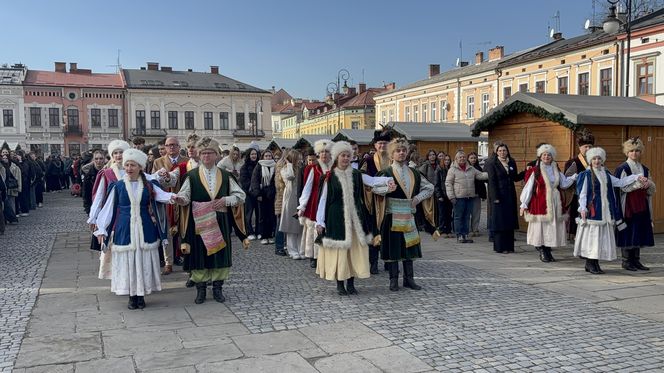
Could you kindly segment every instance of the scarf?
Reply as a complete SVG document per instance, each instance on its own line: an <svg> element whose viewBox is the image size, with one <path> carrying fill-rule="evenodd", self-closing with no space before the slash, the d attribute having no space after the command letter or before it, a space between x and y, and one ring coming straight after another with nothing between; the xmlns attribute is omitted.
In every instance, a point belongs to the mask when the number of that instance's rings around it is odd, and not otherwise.
<svg viewBox="0 0 664 373"><path fill-rule="evenodd" d="M269 185L274 174L275 168L275 160L261 160L257 162L262 168L262 174L261 187L265 187Z"/></svg>
<svg viewBox="0 0 664 373"><path fill-rule="evenodd" d="M330 169L331 164L327 164L323 162L320 160L318 160L318 162L322 170L323 174L327 173Z"/></svg>

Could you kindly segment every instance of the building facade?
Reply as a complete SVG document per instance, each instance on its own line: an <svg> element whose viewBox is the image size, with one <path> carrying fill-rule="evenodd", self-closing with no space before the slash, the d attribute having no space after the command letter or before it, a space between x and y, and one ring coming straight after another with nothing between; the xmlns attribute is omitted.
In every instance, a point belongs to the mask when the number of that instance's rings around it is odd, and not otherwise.
<svg viewBox="0 0 664 373"><path fill-rule="evenodd" d="M125 137L123 116L124 110L124 89L121 74L98 74L86 69L79 69L76 63L71 63L68 72L64 62L55 62L55 71L28 70L24 85L24 112L27 146L32 150L47 154L55 153L70 156L81 153L92 148L105 148L108 143L114 139Z"/></svg>
<svg viewBox="0 0 664 373"><path fill-rule="evenodd" d="M10 66L0 66L0 143L7 142L11 149L15 149L19 144L23 149L27 148L24 114L24 105L23 82L27 73L27 69L24 65L18 64Z"/></svg>
<svg viewBox="0 0 664 373"><path fill-rule="evenodd" d="M123 70L127 93L127 119L129 137L142 136L149 143L162 139L166 136L175 136L183 142L190 133L194 131L200 135L214 137L222 146L229 146L238 142L248 142L272 138L271 117L271 92L254 87L219 74L218 67L212 66L209 73L186 71L174 71L169 67L159 67L159 63L148 63L147 68Z"/></svg>

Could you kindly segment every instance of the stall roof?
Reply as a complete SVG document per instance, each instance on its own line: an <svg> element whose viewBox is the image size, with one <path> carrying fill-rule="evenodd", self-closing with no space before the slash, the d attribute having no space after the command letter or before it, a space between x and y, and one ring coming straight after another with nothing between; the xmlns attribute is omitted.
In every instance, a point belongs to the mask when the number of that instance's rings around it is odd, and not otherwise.
<svg viewBox="0 0 664 373"><path fill-rule="evenodd" d="M357 145L366 145L371 144L372 140L373 140L374 130L366 129L342 129L333 137L333 141L337 141L346 139L353 140L359 144Z"/></svg>
<svg viewBox="0 0 664 373"><path fill-rule="evenodd" d="M513 114L522 113L530 113L556 122L575 131L585 125L618 125L641 126L664 126L664 107L633 97L595 96L525 93L519 92L503 102L477 121L471 126L473 135L478 135L482 131L488 131L501 120Z"/></svg>
<svg viewBox="0 0 664 373"><path fill-rule="evenodd" d="M393 126L396 131L404 135L410 141L454 141L458 142L463 141L487 141L486 137L482 137L478 138L472 137L469 126L462 123L433 123L411 122L390 122L387 126Z"/></svg>
<svg viewBox="0 0 664 373"><path fill-rule="evenodd" d="M269 145L267 146L270 148L279 148L277 149L286 148L292 148L295 144L297 140L298 139L278 138L273 138Z"/></svg>
<svg viewBox="0 0 664 373"><path fill-rule="evenodd" d="M243 152L249 148L255 146L253 145L257 145L261 151L266 149L268 147L269 143L265 141L252 141L250 142L239 142L232 144L226 145L222 145L221 148L225 150L228 150L233 145L237 146L240 151Z"/></svg>

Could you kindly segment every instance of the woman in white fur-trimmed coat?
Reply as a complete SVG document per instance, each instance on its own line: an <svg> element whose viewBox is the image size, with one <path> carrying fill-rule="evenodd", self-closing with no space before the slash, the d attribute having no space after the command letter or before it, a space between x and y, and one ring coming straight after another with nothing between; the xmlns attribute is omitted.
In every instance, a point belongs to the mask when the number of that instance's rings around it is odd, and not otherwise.
<svg viewBox="0 0 664 373"><path fill-rule="evenodd" d="M541 262L555 262L551 252L552 247L559 247L567 245L566 221L568 217L567 211L564 211L561 189L566 189L573 185L578 174L567 177L560 171L555 161L556 149L550 144L541 144L536 151L538 159L536 165L528 170L525 177L526 183L520 195L521 206L521 212L528 224L527 243L534 246L539 252Z"/></svg>
<svg viewBox="0 0 664 373"><path fill-rule="evenodd" d="M351 145L343 140L333 145L331 151L333 162L331 170L326 173L318 205L316 217L316 230L319 235L323 234L322 245L318 255L316 272L322 278L333 281L337 280L337 290L339 295L357 294L354 284L354 277L365 278L370 277L368 251L368 244L373 239L368 222L369 216L364 199L364 184L370 187L375 191L387 191L395 187L393 179L386 177L371 177L356 170L350 166L353 152Z"/></svg>

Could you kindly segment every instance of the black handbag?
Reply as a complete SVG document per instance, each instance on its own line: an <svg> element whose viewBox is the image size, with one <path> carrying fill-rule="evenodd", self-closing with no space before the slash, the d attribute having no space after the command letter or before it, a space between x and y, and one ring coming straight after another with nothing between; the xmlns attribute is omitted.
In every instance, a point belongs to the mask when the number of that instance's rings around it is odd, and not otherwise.
<svg viewBox="0 0 664 373"><path fill-rule="evenodd" d="M90 250L99 251L101 251L101 245L99 242L97 237L93 235L92 236L91 241Z"/></svg>
<svg viewBox="0 0 664 373"><path fill-rule="evenodd" d="M6 189L9 190L14 189L18 189L18 181L14 177L8 170L7 172L7 177L5 181Z"/></svg>

